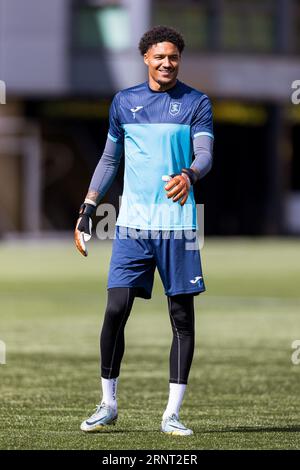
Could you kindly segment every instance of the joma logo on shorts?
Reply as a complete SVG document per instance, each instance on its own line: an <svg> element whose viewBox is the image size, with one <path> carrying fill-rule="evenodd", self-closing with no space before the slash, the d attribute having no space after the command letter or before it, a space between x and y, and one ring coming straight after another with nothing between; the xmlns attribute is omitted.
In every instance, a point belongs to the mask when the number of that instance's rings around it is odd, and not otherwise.
<svg viewBox="0 0 300 470"><path fill-rule="evenodd" d="M202 276L197 276L193 279L189 281L193 284L195 284L202 279Z"/></svg>

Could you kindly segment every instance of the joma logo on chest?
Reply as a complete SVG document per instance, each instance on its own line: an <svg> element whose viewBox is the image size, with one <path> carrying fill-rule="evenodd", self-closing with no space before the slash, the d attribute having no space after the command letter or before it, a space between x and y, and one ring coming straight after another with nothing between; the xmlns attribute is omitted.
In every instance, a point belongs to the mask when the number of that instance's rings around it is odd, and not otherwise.
<svg viewBox="0 0 300 470"><path fill-rule="evenodd" d="M130 110L133 114L133 118L135 119L135 114L142 109L143 109L143 106L137 106L135 107L130 109Z"/></svg>

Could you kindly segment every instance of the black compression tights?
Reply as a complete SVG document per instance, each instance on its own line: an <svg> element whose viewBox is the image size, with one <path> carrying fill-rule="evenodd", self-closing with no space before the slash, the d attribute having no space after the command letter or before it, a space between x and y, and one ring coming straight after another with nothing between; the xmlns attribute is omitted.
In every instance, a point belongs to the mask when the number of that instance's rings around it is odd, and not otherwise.
<svg viewBox="0 0 300 470"><path fill-rule="evenodd" d="M106 311L100 339L101 361L101 376L104 378L115 378L119 376L121 362L123 357L125 345L124 338L124 329L132 307L135 296L135 288L113 288L108 290L108 298ZM194 347L194 309L193 296L189 294L184 294L168 297L168 303L170 319L173 333L173 337L170 355L170 382L185 384L187 383L189 373L193 357Z"/></svg>

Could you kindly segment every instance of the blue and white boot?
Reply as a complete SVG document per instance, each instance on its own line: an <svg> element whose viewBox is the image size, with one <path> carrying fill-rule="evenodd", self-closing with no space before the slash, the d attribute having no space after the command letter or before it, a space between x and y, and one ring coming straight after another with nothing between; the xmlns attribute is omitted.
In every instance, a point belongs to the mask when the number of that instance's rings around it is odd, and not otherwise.
<svg viewBox="0 0 300 470"><path fill-rule="evenodd" d="M85 432L96 432L101 431L107 427L105 426L111 425L115 425L118 417L117 410L108 405L107 406L104 402L98 405L97 404L96 412L92 415L86 420L81 423L80 429Z"/></svg>
<svg viewBox="0 0 300 470"><path fill-rule="evenodd" d="M185 426L179 421L179 417L175 414L171 415L162 420L161 429L162 432L170 435L179 436L188 436L193 434L193 431Z"/></svg>

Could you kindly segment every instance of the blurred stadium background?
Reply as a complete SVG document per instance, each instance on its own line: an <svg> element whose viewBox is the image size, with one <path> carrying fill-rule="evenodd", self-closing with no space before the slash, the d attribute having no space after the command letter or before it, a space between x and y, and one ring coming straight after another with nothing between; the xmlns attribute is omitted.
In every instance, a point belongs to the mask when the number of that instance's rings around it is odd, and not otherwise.
<svg viewBox="0 0 300 470"><path fill-rule="evenodd" d="M300 0L50 0L0 0L0 79L6 84L6 104L0 104L0 283L1 305L0 338L7 346L7 365L0 365L0 448L174 448L299 448L299 368L291 363L291 341L300 338L300 255L300 106L291 103L292 82L300 78ZM189 442L173 443L158 434L160 413L167 397L168 354L170 334L164 294L157 278L152 302L137 301L127 329L128 342L120 391L120 406L123 410L119 431L101 437L81 436L77 426L98 398L98 332L105 305L106 278L111 247L110 242L93 242L88 260L81 258L72 245L72 233L79 208L102 150L107 134L109 104L115 91L146 79L146 70L137 50L137 43L145 30L158 23L173 26L184 34L187 46L183 56L180 79L208 94L213 101L215 136L213 171L197 186L197 201L205 204L205 245L203 259L208 292L195 300L198 311L197 346L185 416L198 434ZM122 168L104 200L117 206L122 187ZM144 331L150 332L145 341L139 339Z"/></svg>
<svg viewBox="0 0 300 470"><path fill-rule="evenodd" d="M72 230L76 214L106 139L108 108L114 92L146 79L146 69L137 50L137 43L145 30L155 24L173 25L185 35L187 46L183 59L180 79L206 92L213 99L215 130L214 170L201 184L199 199L206 204L205 226L207 235L227 235L300 234L300 106L291 104L292 82L299 78L300 60L300 0L188 0L184 1L170 0L53 0L49 2L37 0L0 0L0 79L6 83L7 105L0 105L0 182L1 214L0 233L3 238L13 234L36 234ZM122 189L122 168L106 199L115 204Z"/></svg>

